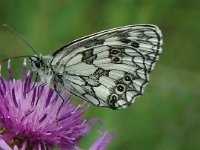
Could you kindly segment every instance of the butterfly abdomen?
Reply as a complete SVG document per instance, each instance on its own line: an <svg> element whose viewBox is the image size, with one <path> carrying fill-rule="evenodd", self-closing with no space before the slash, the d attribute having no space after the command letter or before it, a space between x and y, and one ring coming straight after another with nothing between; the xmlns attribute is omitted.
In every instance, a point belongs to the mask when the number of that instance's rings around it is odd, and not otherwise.
<svg viewBox="0 0 200 150"><path fill-rule="evenodd" d="M56 75L59 74L62 80L57 80L53 82L46 80L46 82L51 82L50 85L55 84L60 86L55 86L56 91L61 86L73 94L99 107L107 107L113 109L125 108L134 102L137 97L143 94L145 86L149 81L149 76L159 58L159 56L162 51L161 45L163 44L161 30L155 25L129 25L131 26L126 26L103 31L81 38L70 43L61 48L53 54L50 63L51 69L49 73L53 72L52 76L58 78ZM46 75L49 79L51 77Z"/></svg>

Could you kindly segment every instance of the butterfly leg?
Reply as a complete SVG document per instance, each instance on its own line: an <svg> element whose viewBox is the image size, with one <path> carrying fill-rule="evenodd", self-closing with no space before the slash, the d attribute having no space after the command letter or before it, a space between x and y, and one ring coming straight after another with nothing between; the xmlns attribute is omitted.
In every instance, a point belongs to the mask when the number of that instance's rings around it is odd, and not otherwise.
<svg viewBox="0 0 200 150"><path fill-rule="evenodd" d="M33 89L35 86L39 76L39 74L37 73L32 87L29 89L30 90L26 92L29 93L32 89L33 91Z"/></svg>
<svg viewBox="0 0 200 150"><path fill-rule="evenodd" d="M62 100L62 102L58 109L56 116L58 120L58 115L65 102L65 100L56 88L54 86L54 89L57 94Z"/></svg>
<svg viewBox="0 0 200 150"><path fill-rule="evenodd" d="M36 104L37 106L40 96L40 92L41 88L46 84L40 84L37 89L37 99Z"/></svg>

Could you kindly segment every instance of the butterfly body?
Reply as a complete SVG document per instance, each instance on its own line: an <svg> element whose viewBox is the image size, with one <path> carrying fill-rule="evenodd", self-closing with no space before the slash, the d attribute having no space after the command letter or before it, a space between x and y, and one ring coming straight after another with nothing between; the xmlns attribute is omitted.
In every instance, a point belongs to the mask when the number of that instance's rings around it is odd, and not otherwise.
<svg viewBox="0 0 200 150"><path fill-rule="evenodd" d="M149 82L149 73L153 70L155 63L158 59L161 52L162 40L162 35L157 26L151 25L132 25L108 30L93 34L74 41L61 48L51 56L34 56L30 59L33 70L38 73L44 83L50 86L59 92L66 90L79 97L99 107L107 107L112 109L125 108L134 102L136 97L140 96L143 93L145 85Z"/></svg>

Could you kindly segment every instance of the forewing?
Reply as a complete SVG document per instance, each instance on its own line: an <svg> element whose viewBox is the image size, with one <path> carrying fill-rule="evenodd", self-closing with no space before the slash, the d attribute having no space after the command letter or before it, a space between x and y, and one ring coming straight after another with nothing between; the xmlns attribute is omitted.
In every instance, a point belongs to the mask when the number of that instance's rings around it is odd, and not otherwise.
<svg viewBox="0 0 200 150"><path fill-rule="evenodd" d="M125 108L135 101L135 98L142 94L145 86L149 80L149 73L153 70L155 63L158 59L161 52L162 40L161 31L155 25L136 25L134 26L127 26L104 31L79 39L68 44L53 54L51 65L54 71L62 77L63 86L73 94L86 100L97 106L113 108L111 109Z"/></svg>

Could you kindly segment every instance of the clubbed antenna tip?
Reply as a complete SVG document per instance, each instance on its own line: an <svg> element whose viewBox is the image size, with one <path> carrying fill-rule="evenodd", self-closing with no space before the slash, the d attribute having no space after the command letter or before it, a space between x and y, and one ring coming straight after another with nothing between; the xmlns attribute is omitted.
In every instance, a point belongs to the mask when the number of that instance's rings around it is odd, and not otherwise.
<svg viewBox="0 0 200 150"><path fill-rule="evenodd" d="M3 26L7 28L16 36L28 46L35 54L39 56L39 55L29 43L21 36L9 26L7 24L3 24Z"/></svg>

